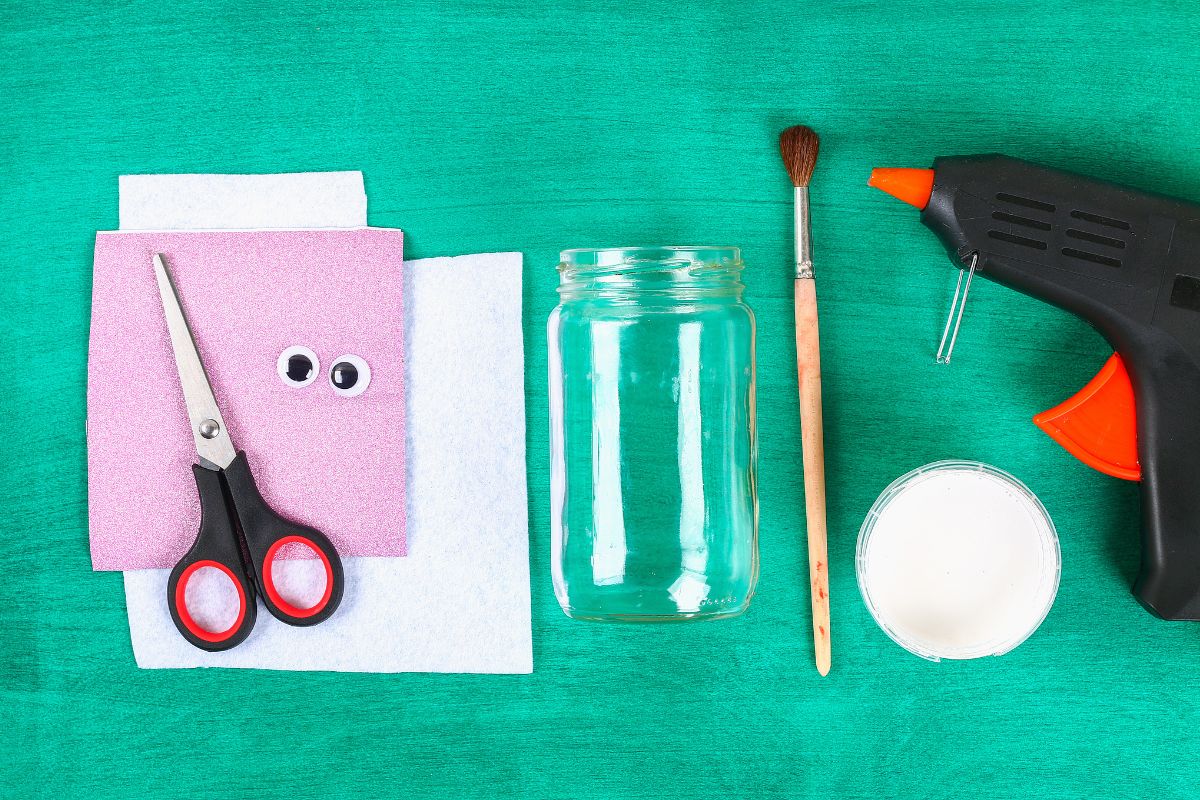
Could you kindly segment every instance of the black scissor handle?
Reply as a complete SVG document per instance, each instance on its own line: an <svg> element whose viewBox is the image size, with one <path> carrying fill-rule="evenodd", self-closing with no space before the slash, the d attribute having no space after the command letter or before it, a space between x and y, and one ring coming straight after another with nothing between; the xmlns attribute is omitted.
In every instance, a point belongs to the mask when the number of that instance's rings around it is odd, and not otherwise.
<svg viewBox="0 0 1200 800"><path fill-rule="evenodd" d="M172 570L167 587L167 601L171 616L180 633L188 642L201 649L212 652L230 649L245 640L255 624L257 608L255 586L246 573L232 519L224 494L220 473L197 465L192 465L201 504L201 523L199 532L191 548ZM186 605L186 587L197 571L205 567L221 570L233 583L238 593L239 609L235 622L224 631L208 631L193 618Z"/></svg>
<svg viewBox="0 0 1200 800"><path fill-rule="evenodd" d="M312 528L286 519L275 512L263 499L256 485L243 452L238 452L235 458L224 470L225 479L249 552L251 565L265 605L272 615L281 621L294 626L308 626L320 623L334 613L342 599L344 584L342 563L336 550L324 534ZM301 544L311 548L322 562L325 572L325 589L321 598L312 606L305 608L294 605L282 597L275 586L271 567L283 548L290 544Z"/></svg>

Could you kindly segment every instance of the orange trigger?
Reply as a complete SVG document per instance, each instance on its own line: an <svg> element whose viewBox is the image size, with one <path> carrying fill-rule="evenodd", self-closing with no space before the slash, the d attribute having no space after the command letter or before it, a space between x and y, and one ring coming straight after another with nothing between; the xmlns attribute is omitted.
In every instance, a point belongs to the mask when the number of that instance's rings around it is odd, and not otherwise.
<svg viewBox="0 0 1200 800"><path fill-rule="evenodd" d="M1111 476L1134 481L1140 480L1141 472L1137 456L1136 420L1134 395L1129 376L1119 356L1114 353L1106 362L1098 374L1075 395L1059 405L1034 417L1034 423L1077 458L1093 468Z"/></svg>

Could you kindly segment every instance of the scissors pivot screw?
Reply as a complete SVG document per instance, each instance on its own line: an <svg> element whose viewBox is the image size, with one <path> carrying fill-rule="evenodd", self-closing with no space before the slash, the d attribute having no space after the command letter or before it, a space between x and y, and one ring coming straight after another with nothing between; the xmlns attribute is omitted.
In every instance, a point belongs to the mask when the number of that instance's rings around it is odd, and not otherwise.
<svg viewBox="0 0 1200 800"><path fill-rule="evenodd" d="M220 425L214 420L210 419L206 419L199 423L198 430L201 436L206 439L214 439L220 432Z"/></svg>

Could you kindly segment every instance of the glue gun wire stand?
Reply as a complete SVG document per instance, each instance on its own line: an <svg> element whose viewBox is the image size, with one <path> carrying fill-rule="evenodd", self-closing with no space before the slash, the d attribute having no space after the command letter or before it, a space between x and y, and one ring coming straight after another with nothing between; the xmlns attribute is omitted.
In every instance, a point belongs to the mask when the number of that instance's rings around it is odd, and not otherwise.
<svg viewBox="0 0 1200 800"><path fill-rule="evenodd" d="M922 222L941 240L955 266L1064 309L1087 321L1114 347L1116 355L1074 400L1034 420L1083 461L1112 475L1141 478L1142 564L1133 592L1146 608L1168 620L1200 620L1200 372L1200 204L1150 193L999 155L936 158L933 169L876 169L869 183L920 209ZM1119 454L1132 445L1128 432L1136 431L1136 464L1122 463ZM1088 424L1063 423L1069 413Z"/></svg>
<svg viewBox="0 0 1200 800"><path fill-rule="evenodd" d="M964 287L964 272L960 271L956 283L950 309L939 345L936 357L936 362L942 364L949 364L958 335L966 305L967 299L978 262L978 253L972 253L970 269L965 273L966 277Z"/></svg>

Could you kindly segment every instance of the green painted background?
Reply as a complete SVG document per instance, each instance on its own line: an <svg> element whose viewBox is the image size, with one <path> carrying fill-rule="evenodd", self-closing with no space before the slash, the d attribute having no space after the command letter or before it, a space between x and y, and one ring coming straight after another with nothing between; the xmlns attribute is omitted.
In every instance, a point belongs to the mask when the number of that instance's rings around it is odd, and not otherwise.
<svg viewBox="0 0 1200 800"><path fill-rule="evenodd" d="M1076 319L990 284L976 284L953 368L931 364L953 280L947 258L910 210L864 186L871 165L927 165L935 155L1001 151L1176 194L1200 196L1200 19L1187 2L865 3L433 3L112 2L94 7L52 0L0 8L0 456L0 724L0 795L59 797L683 797L1194 798L1200 791L1200 625L1154 620L1127 593L1137 562L1137 488L1088 471L1033 428L1028 417L1075 391L1106 358L1106 344ZM117 226L117 175L131 172L320 170L363 169L373 224L405 228L410 258L510 249L524 251L535 674L505 677L136 670L131 656L119 574L90 572L86 525L84 394L93 232ZM550 588L545 316L553 306L559 248L633 243L731 243L745 248L747 295L760 321L761 587L750 612L738 620L683 627L605 627L566 620ZM1058 602L1035 637L1003 659L932 665L901 651L869 620L852 575L856 531L875 495L900 472L945 457L984 459L1016 474L1039 494L1060 528L1064 567ZM813 189L827 407L834 671L822 681L812 669L790 307L790 190L774 147L779 129L800 120L824 137Z"/></svg>

